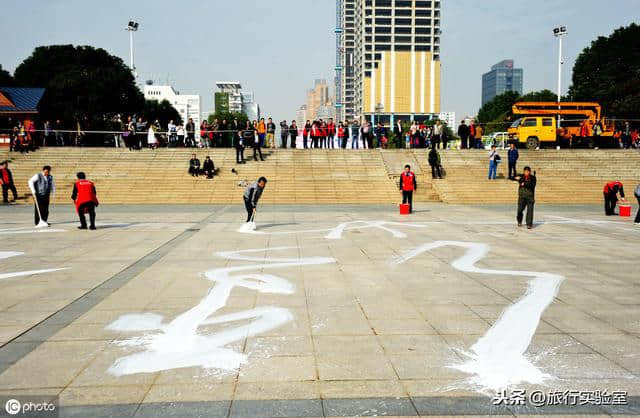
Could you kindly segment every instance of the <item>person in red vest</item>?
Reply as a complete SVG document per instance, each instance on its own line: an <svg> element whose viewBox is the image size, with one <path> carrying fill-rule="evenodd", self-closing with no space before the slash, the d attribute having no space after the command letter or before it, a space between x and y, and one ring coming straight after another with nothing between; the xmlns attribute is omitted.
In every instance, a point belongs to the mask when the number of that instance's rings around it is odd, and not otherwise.
<svg viewBox="0 0 640 418"><path fill-rule="evenodd" d="M412 213L412 206L413 192L417 190L417 185L416 178L415 174L411 170L410 165L405 165L404 170L400 177L399 188L402 192L403 200L403 204L409 204L410 209L410 213Z"/></svg>
<svg viewBox="0 0 640 418"><path fill-rule="evenodd" d="M18 199L17 191L13 179L12 173L9 168L8 161L0 162L0 184L2 188L3 203L7 204L9 203L8 196L8 192L11 191L13 195L13 203Z"/></svg>
<svg viewBox="0 0 640 418"><path fill-rule="evenodd" d="M73 191L71 197L75 204L81 225L77 228L87 230L85 214L88 213L90 217L90 230L96 230L95 221L95 209L99 204L97 199L95 186L93 182L87 180L84 172L80 172L76 174L78 179L74 185Z"/></svg>
<svg viewBox="0 0 640 418"><path fill-rule="evenodd" d="M605 206L605 215L610 216L615 215L615 209L618 199L618 195L620 196L621 200L625 200L623 185L620 181L613 181L605 184L603 191Z"/></svg>
<svg viewBox="0 0 640 418"><path fill-rule="evenodd" d="M329 148L333 149L334 147L334 141L336 134L336 126L333 120L333 118L330 118L327 127L327 133L328 139L327 148Z"/></svg>

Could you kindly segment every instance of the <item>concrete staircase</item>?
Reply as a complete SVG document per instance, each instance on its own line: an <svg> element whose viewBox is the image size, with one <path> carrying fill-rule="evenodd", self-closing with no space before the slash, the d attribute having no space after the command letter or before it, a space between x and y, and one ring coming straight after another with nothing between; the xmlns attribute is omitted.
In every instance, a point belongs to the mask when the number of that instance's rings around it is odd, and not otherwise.
<svg viewBox="0 0 640 418"><path fill-rule="evenodd" d="M540 203L563 204L585 204L602 202L602 188L607 181L620 180L625 184L628 197L633 200L633 190L640 181L640 152L633 150L520 150L520 157L517 167L519 174L527 165L537 172L538 186L536 190L536 201ZM517 195L518 183L507 180L508 174L507 151L500 151L502 161L498 168L498 180L488 180L488 151L464 150L447 150L441 153L441 159L446 171L446 179L434 181L434 186L443 202L458 204L486 204L513 203ZM426 154L418 159L422 164L426 164Z"/></svg>
<svg viewBox="0 0 640 418"><path fill-rule="evenodd" d="M46 148L30 154L8 153L6 148L0 150L0 160L9 159L19 193L28 196L27 179L47 164L52 166L58 189L54 203L69 203L76 172L84 171L96 184L102 204L228 204L241 202L244 181L252 182L260 176L266 176L270 182L261 202L275 204L399 203L400 197L397 187L399 176L405 164L410 164L418 177L419 189L415 196L417 202L441 201L458 204L490 204L513 203L517 195L517 184L504 178L507 174L506 151L501 152L503 160L498 169L499 180L487 181L488 151L448 150L440 153L447 174L445 180L432 180L426 150L281 150L265 153L265 161L236 165L234 149L195 150L201 161L209 154L220 171L214 180L190 177L186 171L193 149L166 149L131 152L125 149L101 148ZM537 202L542 203L572 204L601 202L603 183L615 179L623 181L631 198L633 189L640 180L640 153L633 150L545 150L533 151L521 150L518 170L529 164L538 174ZM239 174L231 173L233 167Z"/></svg>

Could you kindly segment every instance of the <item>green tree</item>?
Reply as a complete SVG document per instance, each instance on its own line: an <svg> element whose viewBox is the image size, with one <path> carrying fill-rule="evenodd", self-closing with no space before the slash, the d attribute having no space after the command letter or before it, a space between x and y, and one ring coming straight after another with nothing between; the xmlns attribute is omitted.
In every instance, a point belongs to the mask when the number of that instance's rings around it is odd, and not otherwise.
<svg viewBox="0 0 640 418"><path fill-rule="evenodd" d="M26 58L16 69L14 75L16 83L21 86L44 87L46 91L40 105L41 117L64 120L68 123L78 120L83 120L84 128L101 126L115 114L130 114L140 111L144 105L144 98L137 86L130 70L119 57L113 56L103 49L88 46L55 45L37 47L30 57Z"/></svg>
<svg viewBox="0 0 640 418"><path fill-rule="evenodd" d="M160 102L156 100L146 100L144 105L143 114L146 119L151 123L153 123L158 120L162 129L166 129L168 124L172 119L176 125L177 125L183 122L180 115L177 110L173 107L169 101L165 99Z"/></svg>
<svg viewBox="0 0 640 418"><path fill-rule="evenodd" d="M15 81L11 74L7 71L3 69L1 63L0 65L0 86L8 87L13 86L15 85Z"/></svg>
<svg viewBox="0 0 640 418"><path fill-rule="evenodd" d="M617 29L609 37L599 37L579 55L573 68L572 85L569 90L569 96L576 101L592 101L599 102L603 107L605 114L618 117L626 117L637 116L640 112L640 25L633 23L628 26Z"/></svg>
<svg viewBox="0 0 640 418"><path fill-rule="evenodd" d="M482 106L478 113L477 119L481 124L485 124L485 134L505 131L509 124L518 117L512 113L512 106L517 102L557 102L557 94L547 89L539 91L531 92L524 95L520 95L516 92L510 91L497 96L489 102Z"/></svg>

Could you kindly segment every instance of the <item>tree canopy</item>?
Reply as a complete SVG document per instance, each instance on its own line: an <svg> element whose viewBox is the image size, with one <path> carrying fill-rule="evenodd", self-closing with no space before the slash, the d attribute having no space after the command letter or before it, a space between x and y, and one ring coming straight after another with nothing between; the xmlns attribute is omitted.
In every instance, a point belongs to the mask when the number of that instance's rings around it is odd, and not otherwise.
<svg viewBox="0 0 640 418"><path fill-rule="evenodd" d="M584 49L577 59L573 69L572 84L569 90L570 97L575 101L597 101L603 106L604 113L610 117L622 117L637 116L640 112L640 25L633 23L631 25L617 29L608 37L601 36L592 42L590 46Z"/></svg>
<svg viewBox="0 0 640 418"><path fill-rule="evenodd" d="M43 87L47 89L40 105L41 115L45 118L58 119L70 121L83 119L92 122L103 121L115 114L133 113L142 109L144 102L143 96L137 86L130 70L119 57L113 56L103 49L89 46L53 45L37 47L32 54L17 67L14 74L16 84L27 87Z"/></svg>
<svg viewBox="0 0 640 418"><path fill-rule="evenodd" d="M173 107L169 101L165 99L160 102L156 100L146 100L143 111L144 116L151 124L158 120L162 128L166 128L168 124L172 119L175 125L182 123L181 117L177 110Z"/></svg>
<svg viewBox="0 0 640 418"><path fill-rule="evenodd" d="M15 85L15 81L11 74L7 71L3 69L1 63L0 65L0 86L9 87L10 87Z"/></svg>
<svg viewBox="0 0 640 418"><path fill-rule="evenodd" d="M512 122L515 118L512 112L512 107L516 102L527 101L557 102L557 94L547 89L544 90L531 92L521 96L517 92L509 91L497 96L493 99L481 107L478 113L477 120L483 124L487 124L485 132L488 133L504 131L508 124Z"/></svg>

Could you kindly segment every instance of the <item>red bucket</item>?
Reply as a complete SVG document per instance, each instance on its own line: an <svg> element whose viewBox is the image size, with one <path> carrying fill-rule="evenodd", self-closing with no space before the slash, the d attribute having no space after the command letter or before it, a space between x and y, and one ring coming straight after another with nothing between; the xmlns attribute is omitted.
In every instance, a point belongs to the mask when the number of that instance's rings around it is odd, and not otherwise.
<svg viewBox="0 0 640 418"><path fill-rule="evenodd" d="M630 217L631 215L631 205L627 204L620 204L619 209L619 216L624 217Z"/></svg>
<svg viewBox="0 0 640 418"><path fill-rule="evenodd" d="M400 215L409 215L410 213L410 206L407 204L400 204L399 207L400 211Z"/></svg>

